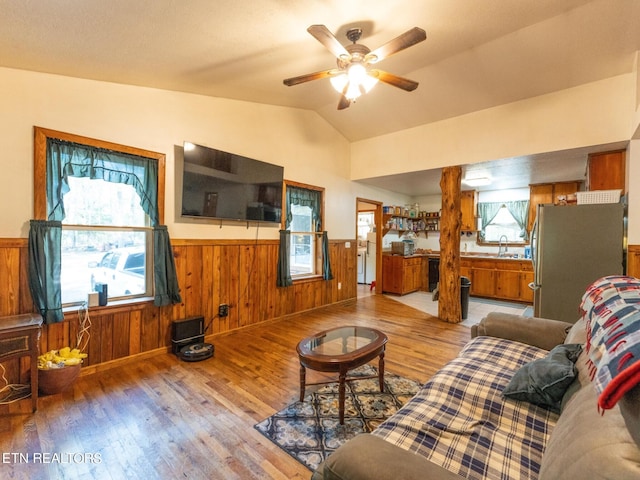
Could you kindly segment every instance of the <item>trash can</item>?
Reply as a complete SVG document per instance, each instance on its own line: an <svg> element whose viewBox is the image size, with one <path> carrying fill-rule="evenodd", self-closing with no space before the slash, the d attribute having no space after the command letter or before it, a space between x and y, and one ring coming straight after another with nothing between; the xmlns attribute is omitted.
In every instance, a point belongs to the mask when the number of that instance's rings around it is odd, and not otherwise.
<svg viewBox="0 0 640 480"><path fill-rule="evenodd" d="M460 278L460 290L461 304L461 308L462 320L467 319L468 315L469 301L471 282L469 278L462 276Z"/></svg>

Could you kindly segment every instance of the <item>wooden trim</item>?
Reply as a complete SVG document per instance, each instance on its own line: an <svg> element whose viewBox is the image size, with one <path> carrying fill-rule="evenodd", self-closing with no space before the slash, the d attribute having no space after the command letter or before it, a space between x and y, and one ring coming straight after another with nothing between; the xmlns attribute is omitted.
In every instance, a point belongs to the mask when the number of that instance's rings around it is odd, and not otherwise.
<svg viewBox="0 0 640 480"><path fill-rule="evenodd" d="M0 238L0 248L26 248L28 245L28 238Z"/></svg>
<svg viewBox="0 0 640 480"><path fill-rule="evenodd" d="M53 130L35 126L34 131L34 219L47 220L46 175L46 146L48 137L81 144L93 147L106 149L156 160L158 164L157 203L159 223L164 225L165 181L166 154L111 142Z"/></svg>

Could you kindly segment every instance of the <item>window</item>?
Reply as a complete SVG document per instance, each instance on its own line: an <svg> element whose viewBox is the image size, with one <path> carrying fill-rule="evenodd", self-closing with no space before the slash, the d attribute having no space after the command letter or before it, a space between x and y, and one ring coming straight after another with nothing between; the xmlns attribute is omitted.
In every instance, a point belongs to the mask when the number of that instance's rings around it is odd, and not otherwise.
<svg viewBox="0 0 640 480"><path fill-rule="evenodd" d="M99 284L107 284L109 298L131 298L154 295L154 305L161 306L181 301L167 228L159 223L163 220L165 155L135 148L36 127L34 155L35 181L35 220L31 221L29 240L29 284L34 301L48 323L62 320L62 306L86 301L88 293Z"/></svg>
<svg viewBox="0 0 640 480"><path fill-rule="evenodd" d="M482 229L480 232L480 240L487 243L498 243L502 242L511 243L526 243L528 239L526 228L528 216L529 201L513 201L502 203L478 203L478 213L482 221Z"/></svg>
<svg viewBox="0 0 640 480"><path fill-rule="evenodd" d="M324 275L323 233L321 228L323 220L323 197L324 189L308 185L296 184L292 182L285 182L285 189L287 214L285 220L285 229L290 230L289 267L290 275L292 279Z"/></svg>
<svg viewBox="0 0 640 480"><path fill-rule="evenodd" d="M140 205L140 197L132 186L84 177L68 177L70 191L64 195L65 217L62 222L62 236L61 289L63 305L80 303L86 300L88 291L95 291L106 283L109 300L138 296L150 296L152 292L151 274L150 269L152 262L146 262L147 252L151 252L152 234L149 218Z"/></svg>

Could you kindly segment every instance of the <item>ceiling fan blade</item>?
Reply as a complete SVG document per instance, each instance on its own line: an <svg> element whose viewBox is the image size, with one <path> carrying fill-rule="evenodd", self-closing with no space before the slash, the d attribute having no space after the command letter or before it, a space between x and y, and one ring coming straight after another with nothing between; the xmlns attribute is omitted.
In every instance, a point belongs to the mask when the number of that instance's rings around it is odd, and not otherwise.
<svg viewBox="0 0 640 480"><path fill-rule="evenodd" d="M302 83L314 80L326 78L335 75L335 69L329 69L331 70L326 70L307 74L295 77L290 78L283 80L283 83L288 86L293 86Z"/></svg>
<svg viewBox="0 0 640 480"><path fill-rule="evenodd" d="M413 91L418 87L419 83L412 80L401 77L384 71L378 70L372 70L367 73L380 81L388 84L402 89L406 91Z"/></svg>
<svg viewBox="0 0 640 480"><path fill-rule="evenodd" d="M369 63L376 63L400 51L425 40L426 38L426 32L422 29L418 27L411 29L366 55L366 58Z"/></svg>
<svg viewBox="0 0 640 480"><path fill-rule="evenodd" d="M346 96L346 92L348 91L349 85L350 82L347 82L343 89L338 105L337 110L341 110L345 109L349 107L351 102Z"/></svg>
<svg viewBox="0 0 640 480"><path fill-rule="evenodd" d="M347 57L350 55L346 49L324 25L312 25L306 30L338 58Z"/></svg>

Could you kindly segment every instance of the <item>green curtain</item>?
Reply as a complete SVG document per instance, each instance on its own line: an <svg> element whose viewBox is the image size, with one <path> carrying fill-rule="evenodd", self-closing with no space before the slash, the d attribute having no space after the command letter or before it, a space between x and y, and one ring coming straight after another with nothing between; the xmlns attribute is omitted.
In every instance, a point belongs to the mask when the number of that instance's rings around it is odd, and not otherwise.
<svg viewBox="0 0 640 480"><path fill-rule="evenodd" d="M279 287L287 287L292 285L293 283L290 273L290 231L286 230L280 230L277 271L277 276L276 285Z"/></svg>
<svg viewBox="0 0 640 480"><path fill-rule="evenodd" d="M60 322L64 319L62 308L60 276L61 270L61 242L62 226L60 221L31 220L28 242L28 282L33 301L42 316L44 323L48 324Z"/></svg>
<svg viewBox="0 0 640 480"><path fill-rule="evenodd" d="M142 209L149 215L153 227L154 259L155 304L159 306L181 302L173 254L166 226L159 225L158 200L158 166L155 160L61 140L49 138L47 142L47 170L46 174L47 212L49 220L54 220L60 223L65 217L63 195L69 191L68 180L70 176L104 180L111 182L132 185L140 197ZM53 259L46 262L55 262L55 256L57 251L57 268L42 269L35 254L29 269L29 284L41 288L42 292L31 290L35 301L39 303L57 298L57 303L43 304L47 311L61 307L60 283L61 243L61 226L60 233L54 237L41 228L32 230L34 245L49 244L48 253Z"/></svg>
<svg viewBox="0 0 640 480"><path fill-rule="evenodd" d="M88 177L92 179L100 179L114 183L121 183L133 186L141 199L140 203L143 209L150 217L152 227L159 224L157 193L158 168L156 160L61 140L49 138L47 144L47 208L49 219L62 221L65 217L63 195L69 191L68 177Z"/></svg>
<svg viewBox="0 0 640 480"><path fill-rule="evenodd" d="M330 263L329 246L328 236L326 231L323 231L322 236L322 243L323 265L323 280L329 280L333 279Z"/></svg>
<svg viewBox="0 0 640 480"><path fill-rule="evenodd" d="M298 187L287 186L286 191L286 219L285 228L288 230L293 219L293 215L290 209L290 205L306 206L311 208L312 212L312 219L315 225L315 231L319 232L322 228L320 216L321 214L321 208L322 192Z"/></svg>
<svg viewBox="0 0 640 480"><path fill-rule="evenodd" d="M484 239L484 230L495 217L500 209L500 208L505 207L515 219L521 230L519 236L526 240L527 236L527 227L529 207L529 200L517 200L519 201L499 202L487 202L479 203L477 207L478 213L482 220L482 229L480 233L482 239Z"/></svg>
<svg viewBox="0 0 640 480"><path fill-rule="evenodd" d="M154 252L154 272L155 290L154 305L159 307L182 302L177 279L174 257L167 228L164 224L154 228L153 234Z"/></svg>
<svg viewBox="0 0 640 480"><path fill-rule="evenodd" d="M527 227L528 222L529 206L529 200L521 200L519 201L515 201L505 202L504 205L514 218L518 224L521 230L520 237L527 241L528 236Z"/></svg>

